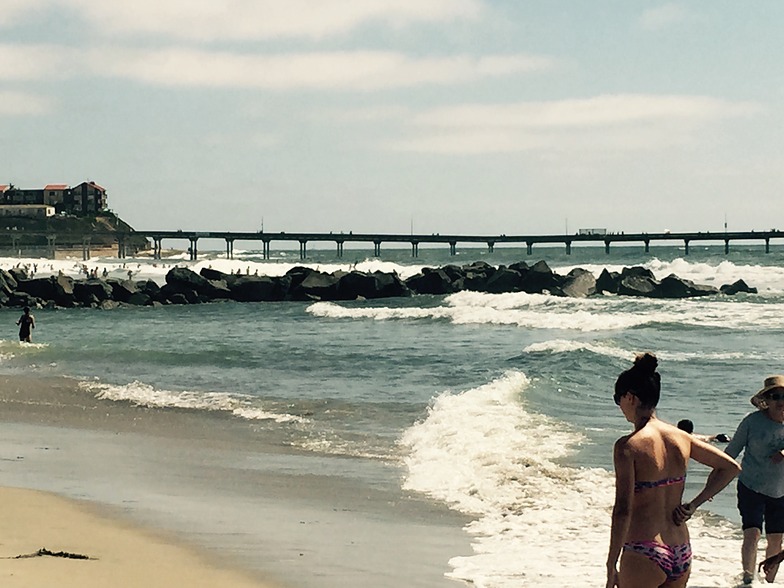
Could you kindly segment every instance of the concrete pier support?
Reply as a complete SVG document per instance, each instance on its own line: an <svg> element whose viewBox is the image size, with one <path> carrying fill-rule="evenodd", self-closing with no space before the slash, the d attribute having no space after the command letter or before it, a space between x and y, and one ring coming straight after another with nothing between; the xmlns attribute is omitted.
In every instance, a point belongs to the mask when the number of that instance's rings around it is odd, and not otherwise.
<svg viewBox="0 0 784 588"><path fill-rule="evenodd" d="M306 247L307 249L307 241L305 240L299 240L299 247L300 259L302 260L306 259L307 252Z"/></svg>
<svg viewBox="0 0 784 588"><path fill-rule="evenodd" d="M411 241L412 251L412 257L418 257L419 243L416 241Z"/></svg>
<svg viewBox="0 0 784 588"><path fill-rule="evenodd" d="M381 255L381 241L379 240L375 240L374 243L374 256L376 257L380 257Z"/></svg>
<svg viewBox="0 0 784 588"><path fill-rule="evenodd" d="M610 253L610 241L605 241L605 253L608 254Z"/></svg>
<svg viewBox="0 0 784 588"><path fill-rule="evenodd" d="M689 240L687 239L684 240L685 250L685 255L689 255Z"/></svg>
<svg viewBox="0 0 784 588"><path fill-rule="evenodd" d="M572 249L572 245L571 241L567 241L565 242L566 246L566 255L571 255Z"/></svg>
<svg viewBox="0 0 784 588"><path fill-rule="evenodd" d="M645 250L644 248L645 253L649 253L650 244L650 240L646 240L645 242L644 240Z"/></svg>
<svg viewBox="0 0 784 588"><path fill-rule="evenodd" d="M532 253L533 243L529 241L527 243L526 241L527 251L527 255L532 255Z"/></svg>
<svg viewBox="0 0 784 588"><path fill-rule="evenodd" d="M344 249L344 242L339 240L336 243L337 251L336 251L338 259L343 257Z"/></svg>
<svg viewBox="0 0 784 588"><path fill-rule="evenodd" d="M450 251L450 255L454 256L455 254L456 256L456 242L454 241L450 241L449 243Z"/></svg>
<svg viewBox="0 0 784 588"><path fill-rule="evenodd" d="M162 238L158 237L153 237L153 259L162 259Z"/></svg>
<svg viewBox="0 0 784 588"><path fill-rule="evenodd" d="M496 244L492 241L488 241L487 244L489 253L493 253L494 251L494 246Z"/></svg>
<svg viewBox="0 0 784 588"><path fill-rule="evenodd" d="M234 239L226 238L226 255L227 259L233 259L233 251Z"/></svg>
<svg viewBox="0 0 784 588"><path fill-rule="evenodd" d="M767 238L765 240L765 253L770 253L770 240L771 239Z"/></svg>
<svg viewBox="0 0 784 588"><path fill-rule="evenodd" d="M729 239L725 239L725 255L728 254L729 254Z"/></svg>
<svg viewBox="0 0 784 588"><path fill-rule="evenodd" d="M190 245L189 250L190 256L190 260L197 260L198 252L197 244L198 240L198 237L189 237Z"/></svg>
<svg viewBox="0 0 784 588"><path fill-rule="evenodd" d="M123 260L126 256L126 245L124 240L122 237L118 237L118 258Z"/></svg>
<svg viewBox="0 0 784 588"><path fill-rule="evenodd" d="M89 237L84 237L82 244L82 257L83 261L89 260L91 256L90 251L90 241L91 241Z"/></svg>
<svg viewBox="0 0 784 588"><path fill-rule="evenodd" d="M262 249L262 253L263 259L268 260L270 259L270 240L266 239L262 241L263 248Z"/></svg>

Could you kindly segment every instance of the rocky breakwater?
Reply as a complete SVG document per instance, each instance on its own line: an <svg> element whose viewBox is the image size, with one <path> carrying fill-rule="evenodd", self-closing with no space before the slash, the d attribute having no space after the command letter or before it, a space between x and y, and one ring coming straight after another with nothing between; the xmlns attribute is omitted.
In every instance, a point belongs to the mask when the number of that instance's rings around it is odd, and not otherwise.
<svg viewBox="0 0 784 588"><path fill-rule="evenodd" d="M0 306L63 307L87 307L112 308L122 305L192 304L230 300L242 302L301 301L344 301L420 295L443 295L465 290L490 293L524 292L556 296L579 297L608 294L657 298L683 298L724 294L756 293L756 289L748 286L743 280L716 288L670 275L660 280L648 269L641 267L624 268L621 272L602 271L598 278L586 270L577 267L564 276L556 273L542 260L530 266L524 262L498 267L482 262L459 266L452 265L425 269L404 281L396 273L347 271L328 273L305 267L295 267L280 277L228 274L205 268L198 274L187 268L177 267L169 271L162 286L151 280L140 281L93 278L78 280L62 275L31 279L20 269L0 270Z"/></svg>

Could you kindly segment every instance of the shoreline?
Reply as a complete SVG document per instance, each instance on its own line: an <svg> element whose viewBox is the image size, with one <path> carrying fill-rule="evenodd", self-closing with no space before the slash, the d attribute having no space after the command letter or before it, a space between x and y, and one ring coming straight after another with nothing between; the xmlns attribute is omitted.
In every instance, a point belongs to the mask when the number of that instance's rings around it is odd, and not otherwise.
<svg viewBox="0 0 784 588"><path fill-rule="evenodd" d="M0 442L0 478L2 485L55 493L54 501L78 500L78 504L124 527L124 521L156 536L170 537L217 562L218 572L225 567L264 586L299 588L413 586L446 588L461 585L445 576L450 570L449 558L470 553L469 538L462 529L465 518L444 506L435 505L420 497L407 495L394 482L396 470L389 465L368 460L319 456L276 445L265 424L240 422L225 415L202 414L198 411L142 408L123 402L96 399L68 378L0 375L0 416L5 433ZM88 547L36 543L18 552L31 553L43 547L53 551L81 551ZM243 586L235 583L216 583L212 585Z"/></svg>

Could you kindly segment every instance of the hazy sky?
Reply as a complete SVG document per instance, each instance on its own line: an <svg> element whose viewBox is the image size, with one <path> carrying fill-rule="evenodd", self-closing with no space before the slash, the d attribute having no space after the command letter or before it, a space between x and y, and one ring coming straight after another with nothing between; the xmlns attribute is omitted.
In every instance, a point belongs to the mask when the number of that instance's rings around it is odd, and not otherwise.
<svg viewBox="0 0 784 588"><path fill-rule="evenodd" d="M721 230L726 217L730 231L781 227L784 208L784 2L720 0L663 3L625 0L0 0L0 182L26 187L93 180L107 188L110 207L137 229L259 230L291 231L418 232L424 233L537 234L592 227L621 231Z"/></svg>

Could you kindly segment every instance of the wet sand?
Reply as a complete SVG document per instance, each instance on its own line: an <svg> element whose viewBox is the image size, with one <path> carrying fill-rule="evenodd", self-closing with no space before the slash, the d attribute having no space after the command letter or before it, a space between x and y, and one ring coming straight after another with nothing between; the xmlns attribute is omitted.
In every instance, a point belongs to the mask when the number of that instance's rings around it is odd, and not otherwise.
<svg viewBox="0 0 784 588"><path fill-rule="evenodd" d="M26 489L0 488L0 526L3 530L0 545L0 584L7 588L27 588L35 586L57 586L63 588L102 588L109 586L128 588L170 588L174 586L187 586L193 588L213 588L217 586L230 586L234 588L272 588L272 585L235 570L228 569L193 548L185 548L172 538L154 534L117 519L102 516L88 505L54 495Z"/></svg>
<svg viewBox="0 0 784 588"><path fill-rule="evenodd" d="M360 459L317 457L279 445L265 424L201 412L139 408L123 403L97 400L66 378L32 379L0 375L0 485L47 491L58 496L31 494L46 502L42 511L58 516L52 505L64 497L80 501L74 512L99 514L101 523L135 536L131 529L141 527L185 558L192 557L216 573L235 573L245 581L294 588L418 586L450 588L459 584L446 578L449 558L470 553L469 539L461 529L464 520L458 514L416 496L405 495L394 482L395 466ZM39 550L93 552L95 544L33 542L29 545L0 543L5 557ZM83 561L34 558L37 567L94 563L105 559ZM41 529L41 520L34 522L29 513L31 530ZM77 536L83 523L77 521L71 531ZM210 585L246 586L232 581ZM23 565L33 559L8 560ZM185 581L166 584L200 586ZM136 586L114 581L112 586ZM138 566L145 558L133 556Z"/></svg>

